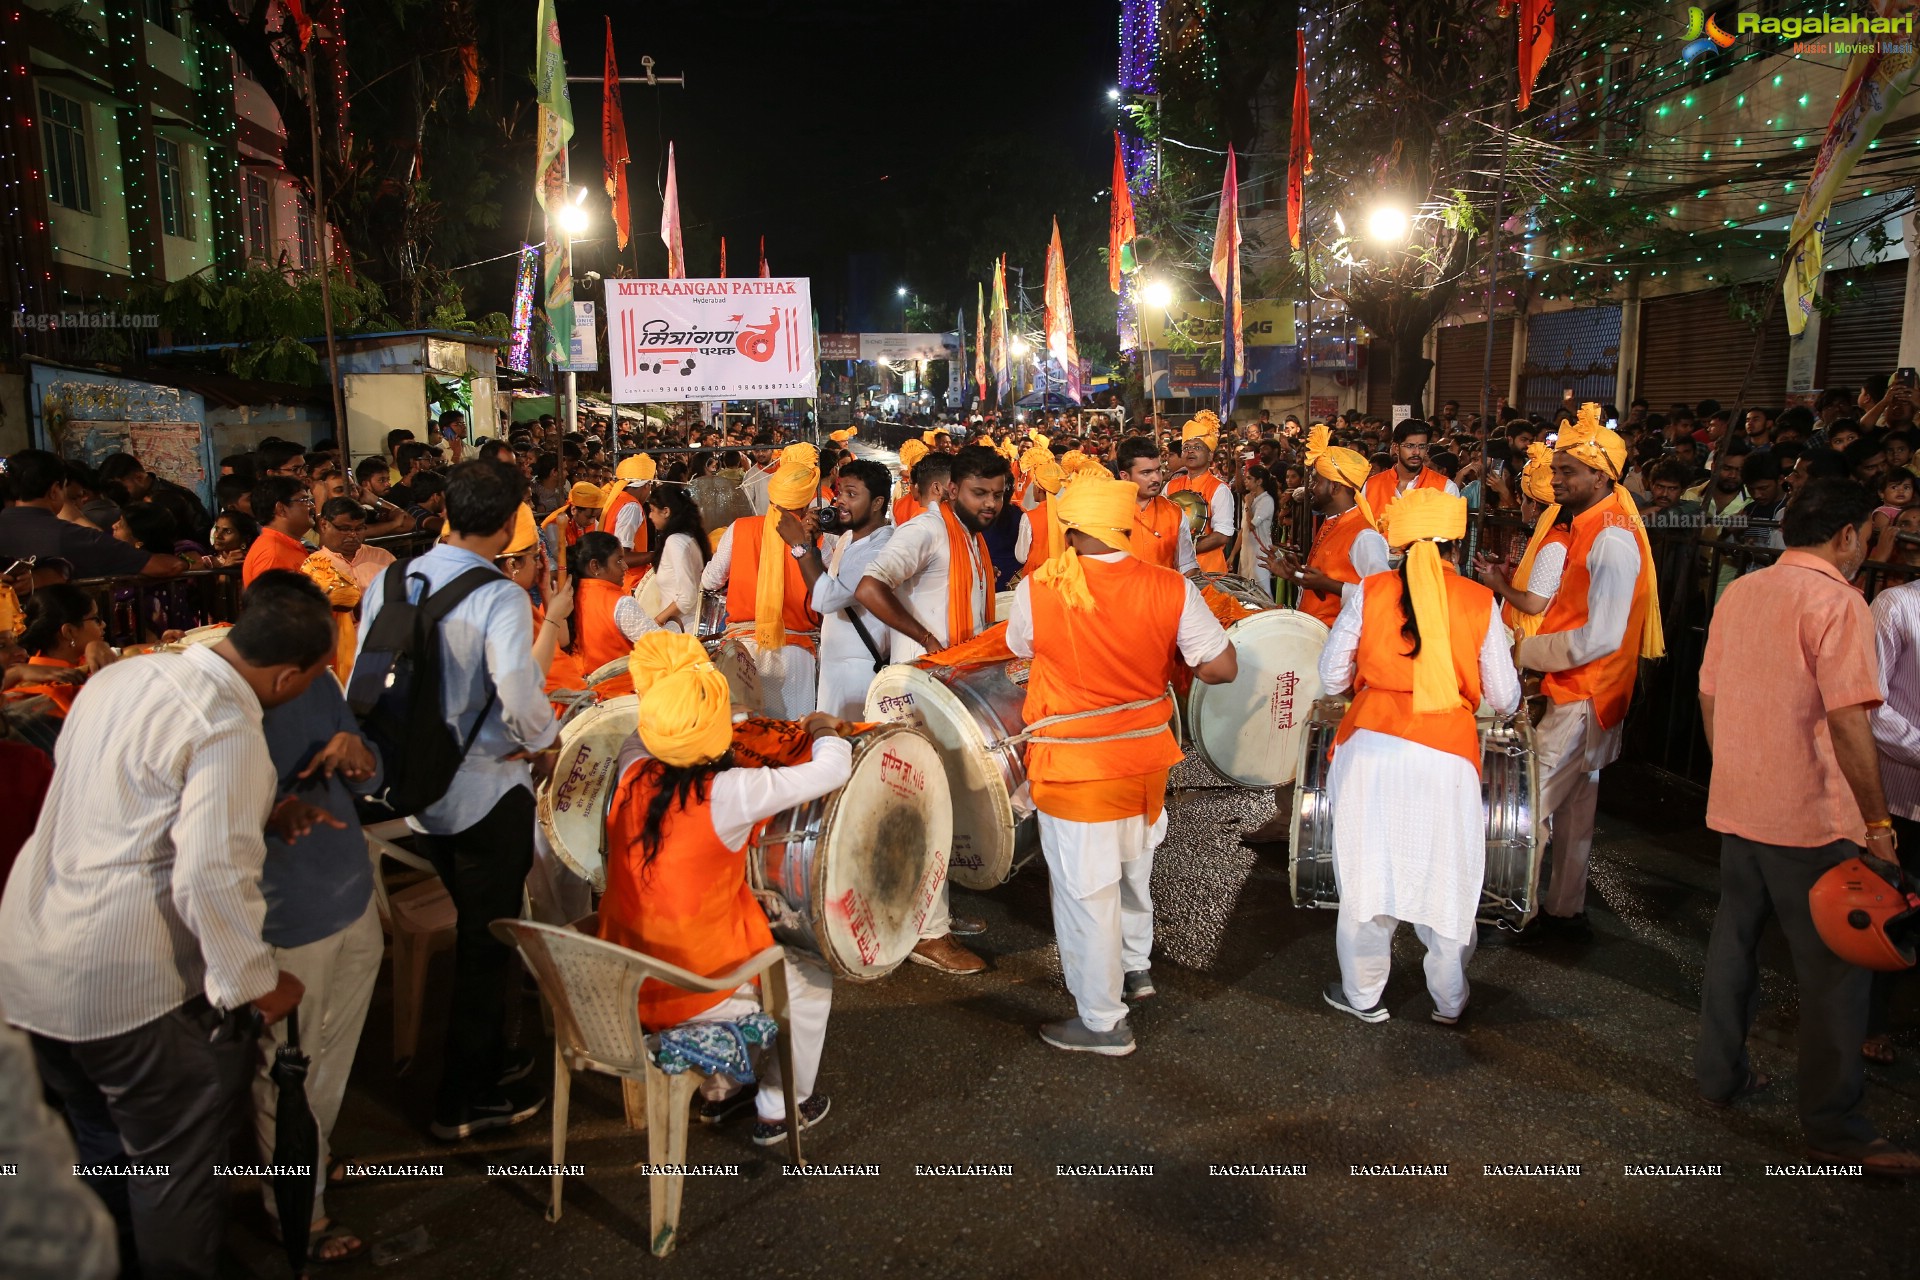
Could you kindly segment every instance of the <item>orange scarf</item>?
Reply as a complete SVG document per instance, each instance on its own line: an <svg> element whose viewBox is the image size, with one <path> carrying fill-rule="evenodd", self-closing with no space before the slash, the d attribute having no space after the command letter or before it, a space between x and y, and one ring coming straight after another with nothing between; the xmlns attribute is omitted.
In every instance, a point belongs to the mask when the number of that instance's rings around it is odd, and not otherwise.
<svg viewBox="0 0 1920 1280"><path fill-rule="evenodd" d="M942 503L939 509L945 521L948 539L948 644L950 648L972 639L976 633L972 611L972 599L977 565L984 569L992 563L983 535L969 535L954 513L952 503ZM985 594L985 627L995 622L995 595L989 580Z"/></svg>

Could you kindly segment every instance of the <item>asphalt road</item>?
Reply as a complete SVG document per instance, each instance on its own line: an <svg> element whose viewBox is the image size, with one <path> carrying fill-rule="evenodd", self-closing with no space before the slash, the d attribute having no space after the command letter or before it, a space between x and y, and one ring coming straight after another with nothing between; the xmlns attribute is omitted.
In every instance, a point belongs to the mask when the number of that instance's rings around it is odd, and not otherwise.
<svg viewBox="0 0 1920 1280"><path fill-rule="evenodd" d="M435 1162L443 1174L357 1183L331 1196L336 1216L396 1257L381 1273L410 1277L693 1276L1373 1275L1383 1272L1536 1276L1914 1276L1920 1188L1847 1177L1770 1176L1802 1156L1793 1104L1795 1001L1783 946L1771 951L1755 1056L1780 1079L1771 1095L1726 1114L1698 1102L1689 1072L1702 954L1714 904L1713 847L1692 804L1624 771L1608 773L1594 880L1594 943L1482 951L1471 965L1472 1009L1459 1030L1432 1025L1415 942L1402 930L1384 1025L1365 1026L1325 1008L1318 992L1335 971L1331 915L1291 907L1283 848L1247 849L1236 838L1265 802L1212 783L1190 762L1155 874L1158 996L1134 1016L1140 1051L1125 1060L1061 1054L1037 1040L1035 1025L1070 1010L1051 936L1044 869L1031 867L991 894L954 893L956 909L986 917L989 975L960 980L908 965L881 982L838 988L820 1086L833 1097L832 1115L808 1136L818 1165L877 1166L877 1174L798 1179L746 1138L746 1124L693 1132L687 1159L738 1171L688 1181L678 1251L664 1262L648 1258L647 1140L625 1131L614 1081L576 1076L569 1157L586 1171L569 1181L563 1221L543 1221L546 1179L488 1170L547 1163L547 1119L451 1148L426 1138L436 1051L404 1079L392 1074L386 979L374 1001L335 1149L362 1162ZM1899 1065L1869 1071L1869 1108L1886 1133L1920 1140L1918 982L1903 991ZM283 1276L252 1188L236 1183L233 1275ZM522 1043L540 1041L538 1005L530 995L517 1008ZM928 1165L1002 1166L983 1176L927 1176ZM1151 1166L1151 1174L1095 1176L1059 1166ZM1545 1177L1490 1174L1488 1166L1566 1166ZM1406 1166L1441 1166L1446 1172L1405 1177Z"/></svg>

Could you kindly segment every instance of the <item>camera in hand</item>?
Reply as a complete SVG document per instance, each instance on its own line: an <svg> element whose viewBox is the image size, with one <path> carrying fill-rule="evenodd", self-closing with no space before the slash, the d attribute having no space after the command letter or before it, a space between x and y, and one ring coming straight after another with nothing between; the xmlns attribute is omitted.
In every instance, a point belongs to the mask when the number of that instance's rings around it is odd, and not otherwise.
<svg viewBox="0 0 1920 1280"><path fill-rule="evenodd" d="M830 534L843 531L847 527L838 508L830 505L815 509L815 513L821 534Z"/></svg>

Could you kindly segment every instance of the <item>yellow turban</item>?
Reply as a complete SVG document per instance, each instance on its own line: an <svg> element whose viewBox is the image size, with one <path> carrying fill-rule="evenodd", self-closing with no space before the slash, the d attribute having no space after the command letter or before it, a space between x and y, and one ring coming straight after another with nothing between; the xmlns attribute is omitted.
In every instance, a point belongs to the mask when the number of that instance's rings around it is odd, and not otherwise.
<svg viewBox="0 0 1920 1280"><path fill-rule="evenodd" d="M1133 482L1084 476L1063 487L1050 504L1064 529L1077 530L1118 551L1129 551L1139 490ZM1054 545L1053 555L1034 575L1036 582L1057 587L1068 609L1089 610L1094 604L1078 554L1061 535Z"/></svg>
<svg viewBox="0 0 1920 1280"><path fill-rule="evenodd" d="M642 453L628 456L620 461L616 469L615 476L616 480L624 482L645 482L654 480L657 475L657 464L650 455Z"/></svg>
<svg viewBox="0 0 1920 1280"><path fill-rule="evenodd" d="M936 442L936 437L950 434L942 429L930 429L923 432L921 439L930 449Z"/></svg>
<svg viewBox="0 0 1920 1280"><path fill-rule="evenodd" d="M1183 426L1181 438L1183 445L1187 440L1199 439L1211 451L1217 450L1221 426L1220 420L1211 410L1201 410Z"/></svg>
<svg viewBox="0 0 1920 1280"><path fill-rule="evenodd" d="M857 435L857 426L851 426L829 433L829 439L838 444L842 444Z"/></svg>
<svg viewBox="0 0 1920 1280"><path fill-rule="evenodd" d="M1553 498L1551 483L1551 461L1553 449L1541 441L1529 445L1527 462L1522 473L1521 488L1525 495L1544 505L1545 509L1536 524L1513 576L1513 584L1524 590L1531 579L1531 572L1538 553L1559 517L1560 508ZM1517 640L1537 634L1544 620L1544 614L1528 614L1515 607L1506 611Z"/></svg>
<svg viewBox="0 0 1920 1280"><path fill-rule="evenodd" d="M1323 424L1315 424L1309 435L1305 456L1305 466L1318 475L1354 491L1356 506L1369 527L1377 527L1378 523L1365 497L1364 491L1371 469L1368 459L1357 451L1330 445L1330 430Z"/></svg>
<svg viewBox="0 0 1920 1280"><path fill-rule="evenodd" d="M532 550L538 542L538 530L530 506L524 503L519 506L514 519L512 536L502 555L520 555Z"/></svg>
<svg viewBox="0 0 1920 1280"><path fill-rule="evenodd" d="M1043 444L1033 444L1018 456L1018 465L1023 473L1029 476L1034 475L1040 467L1054 460L1051 451Z"/></svg>
<svg viewBox="0 0 1920 1280"><path fill-rule="evenodd" d="M1420 634L1420 651L1414 658L1413 712L1421 714L1448 711L1464 705L1453 666L1453 653L1445 573L1435 540L1457 540L1465 535L1467 519L1466 499L1437 490L1418 488L1401 495L1385 513L1383 533L1390 547L1408 547L1405 569L1411 599L1407 602Z"/></svg>
<svg viewBox="0 0 1920 1280"><path fill-rule="evenodd" d="M716 761L730 749L732 737L730 693L726 678L715 668L698 639L678 632L649 632L636 643L628 664L639 697L638 728L643 744L652 756L673 767L686 767Z"/></svg>
<svg viewBox="0 0 1920 1280"><path fill-rule="evenodd" d="M1027 433L1030 444L1042 448L1047 448L1051 442L1049 437L1030 427Z"/></svg>
<svg viewBox="0 0 1920 1280"><path fill-rule="evenodd" d="M1094 458L1077 449L1073 449L1064 454L1059 460L1060 465L1066 478L1098 473L1096 478L1111 478L1111 474L1104 465Z"/></svg>
<svg viewBox="0 0 1920 1280"><path fill-rule="evenodd" d="M918 440L909 440L902 444L898 452L903 473L910 478L912 468L931 451L925 442Z"/></svg>
<svg viewBox="0 0 1920 1280"><path fill-rule="evenodd" d="M1049 455L1045 461L1032 469L1030 474L1035 484L1048 494L1057 494L1068 477L1065 469Z"/></svg>
<svg viewBox="0 0 1920 1280"><path fill-rule="evenodd" d="M584 481L574 483L569 493L568 505L572 506L597 510L605 506L605 495L600 487Z"/></svg>
<svg viewBox="0 0 1920 1280"><path fill-rule="evenodd" d="M820 480L817 450L808 443L789 445L779 455L779 467L768 483L769 508L762 519L761 540L755 588L755 637L762 650L780 649L786 645L785 615L787 547L779 532L779 510L804 511L818 495Z"/></svg>
<svg viewBox="0 0 1920 1280"><path fill-rule="evenodd" d="M1643 602L1645 619L1640 646L1640 657L1659 658L1664 656L1664 638L1652 552L1643 522L1630 491L1620 482L1628 453L1623 438L1601 424L1601 406L1590 401L1582 405L1576 422L1560 431L1554 451L1563 452L1614 480L1613 494L1628 515L1641 551L1641 568L1637 588Z"/></svg>

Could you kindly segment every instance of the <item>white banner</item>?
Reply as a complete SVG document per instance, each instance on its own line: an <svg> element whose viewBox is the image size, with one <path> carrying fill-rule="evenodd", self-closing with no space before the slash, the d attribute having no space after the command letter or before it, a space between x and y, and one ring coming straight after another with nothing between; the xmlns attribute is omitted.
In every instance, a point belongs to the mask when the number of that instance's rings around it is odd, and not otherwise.
<svg viewBox="0 0 1920 1280"><path fill-rule="evenodd" d="M805 398L816 396L816 369L808 278L744 278L639 280L610 278L605 281L608 294L608 349L613 401L618 403Z"/></svg>
<svg viewBox="0 0 1920 1280"><path fill-rule="evenodd" d="M577 301L573 304L574 320L571 336L570 358L567 364L555 366L556 371L587 372L598 371L598 345L594 303L590 301Z"/></svg>
<svg viewBox="0 0 1920 1280"><path fill-rule="evenodd" d="M905 362L959 358L959 337L953 333L861 333L859 359L871 361L883 358L895 362Z"/></svg>

